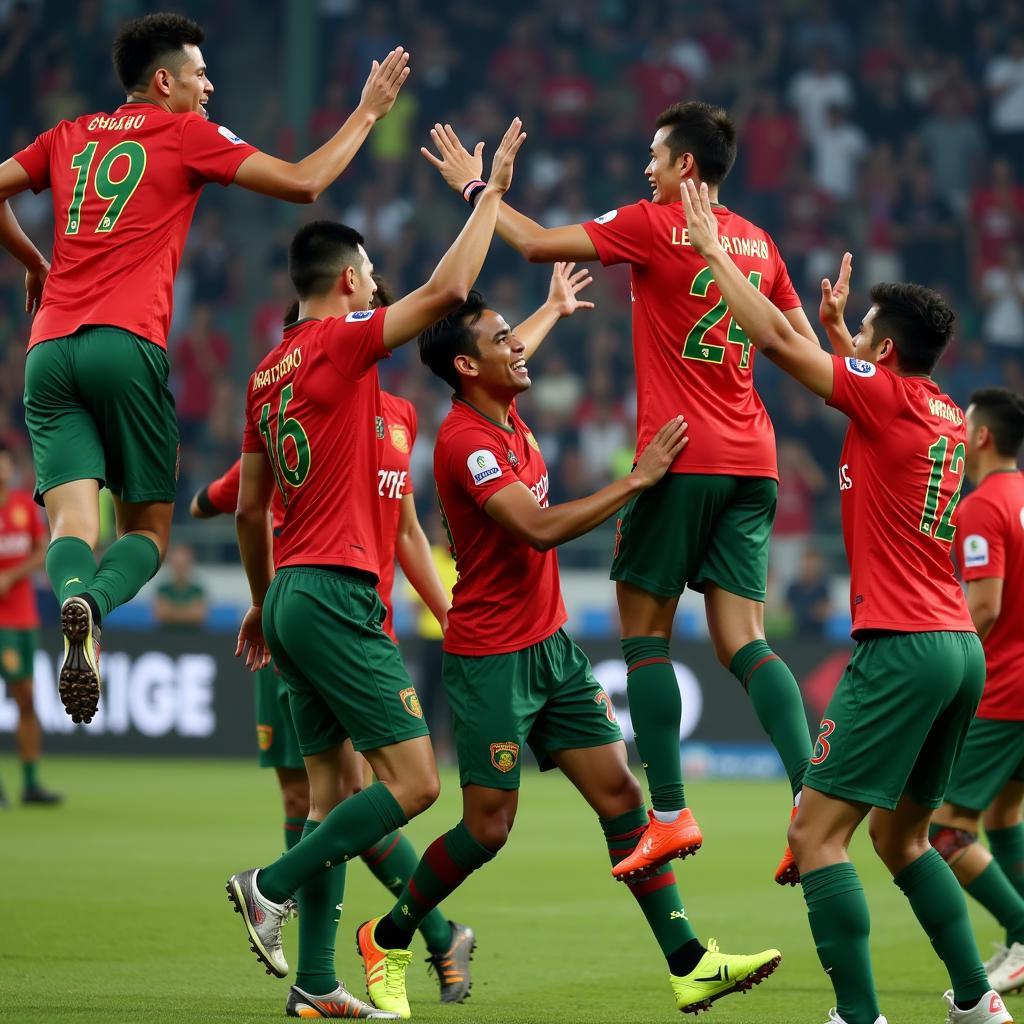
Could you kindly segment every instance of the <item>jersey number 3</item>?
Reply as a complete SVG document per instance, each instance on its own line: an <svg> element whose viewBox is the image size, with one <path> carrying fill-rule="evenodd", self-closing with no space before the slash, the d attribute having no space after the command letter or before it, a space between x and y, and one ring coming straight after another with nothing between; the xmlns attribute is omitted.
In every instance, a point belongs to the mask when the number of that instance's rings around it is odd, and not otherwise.
<svg viewBox="0 0 1024 1024"><path fill-rule="evenodd" d="M262 405L259 427L271 464L275 480L286 506L288 502L288 487L295 489L302 486L309 474L311 463L311 453L307 434L299 421L286 415L287 407L293 397L293 384L288 384L281 391L279 404L275 419L276 431L271 426L271 402ZM292 444L291 453L285 443L289 438Z"/></svg>
<svg viewBox="0 0 1024 1024"><path fill-rule="evenodd" d="M949 437L940 435L928 450L931 468L922 516L919 527L922 533L929 534L942 541L952 542L956 532L951 520L960 498L965 467L965 444L957 443L949 460L948 472L956 478L955 488L941 516L937 517L941 486L947 470L946 459L949 446Z"/></svg>
<svg viewBox="0 0 1024 1024"><path fill-rule="evenodd" d="M109 204L93 231L104 234L113 230L126 205L141 181L146 167L147 157L145 148L138 142L125 140L112 147L98 163L92 185L96 195ZM74 235L79 232L82 206L85 200L90 174L98 143L93 140L71 159L71 166L78 173L68 211L65 234Z"/></svg>
<svg viewBox="0 0 1024 1024"><path fill-rule="evenodd" d="M721 364L724 360L725 346L710 343L705 340L707 334L730 313L723 297L700 318L687 335L682 351L682 358ZM726 342L741 345L739 369L749 369L751 342L737 323L730 316ZM695 277L691 285L689 295L705 299L714 277L710 267L704 267ZM751 271L747 278L756 289L760 287L762 276L760 271Z"/></svg>

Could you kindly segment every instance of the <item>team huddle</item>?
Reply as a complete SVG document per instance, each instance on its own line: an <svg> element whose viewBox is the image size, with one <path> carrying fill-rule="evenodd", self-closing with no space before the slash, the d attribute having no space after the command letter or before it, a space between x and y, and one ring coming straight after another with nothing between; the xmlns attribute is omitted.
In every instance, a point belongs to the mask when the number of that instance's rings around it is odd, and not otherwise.
<svg viewBox="0 0 1024 1024"><path fill-rule="evenodd" d="M715 656L741 684L784 765L792 790L774 881L802 888L813 940L835 992L834 1024L886 1024L872 975L867 901L846 849L861 821L948 973L947 1022L1013 1024L1000 994L1024 988L1024 704L1018 667L1024 646L1024 485L1016 460L1024 439L1024 398L997 386L974 393L965 414L930 376L953 336L954 314L940 295L917 284L876 284L855 336L845 326L853 257L823 286L818 318L834 351L821 349L773 239L718 199L736 155L735 129L725 110L697 101L674 103L657 118L645 172L653 194L584 223L545 229L505 202L525 133L514 118L484 172L483 143L468 151L450 125L437 123L422 154L467 205L466 223L423 286L392 297L356 230L318 219L296 232L287 257L297 302L285 315L282 339L248 378L240 461L191 500L196 518L233 512L251 598L235 651L255 673L260 763L276 769L284 805L286 853L272 863L231 874L226 887L253 953L271 975L288 976L281 927L297 915L298 966L285 1006L290 1017L409 1018L410 941L421 931L446 1004L468 997L476 932L442 913L443 901L502 850L515 823L524 743L544 770L560 768L598 817L615 878L631 893L665 959L676 1009L696 1013L771 976L783 958L778 949L734 955L701 938L683 906L672 862L699 853L704 837L685 794L679 751L680 696L669 651L677 605L686 587L702 593ZM342 173L409 77L409 55L399 47L371 67L358 107L331 140L299 162L277 161L207 119L210 83L194 21L160 13L126 23L115 44L114 63L129 98L115 111L62 122L0 166L0 243L26 267L26 309L33 313L24 403L41 503L51 524L45 569L62 609L61 699L74 721L90 722L99 704L101 621L155 575L166 552L177 476L178 436L166 354L173 280L197 198L205 183L233 184L290 202L311 202ZM838 468L855 650L813 738L796 679L765 639L764 608L779 477L772 424L751 380L757 350L850 420ZM637 450L632 472L586 497L551 506L545 458L516 401L531 385L529 361L559 320L594 305L581 298L592 262L630 265L637 391ZM612 705L567 629L556 547L617 516L612 564L631 712L651 805L632 773ZM436 801L440 785L426 720L392 628L395 560L444 630L443 682L451 706L463 817L418 856L400 829ZM458 578L449 602L415 512L408 463L418 428L413 405L381 390L377 364L413 340L424 365L452 389L452 405L435 438L432 475ZM547 301L515 327L474 288L495 234L529 261L554 264ZM348 861L360 856L396 899L355 931L369 1001L352 995L336 976L335 947ZM55 222L52 266L21 231L6 200L27 189L52 191ZM1006 944L982 964L961 885L1006 927ZM118 536L97 563L99 487L114 494ZM992 852L976 842L983 818ZM965 474L977 489L960 503Z"/></svg>

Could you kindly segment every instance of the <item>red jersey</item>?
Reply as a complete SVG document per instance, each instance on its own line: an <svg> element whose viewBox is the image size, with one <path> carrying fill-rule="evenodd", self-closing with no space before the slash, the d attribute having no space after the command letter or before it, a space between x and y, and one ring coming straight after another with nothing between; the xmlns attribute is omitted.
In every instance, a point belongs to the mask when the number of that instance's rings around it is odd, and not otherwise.
<svg viewBox="0 0 1024 1024"><path fill-rule="evenodd" d="M984 642L987 670L985 690L977 714L980 718L1024 721L1024 473L1014 471L990 473L960 507L957 523L959 553L963 579L967 582L991 578L1004 580L1000 614Z"/></svg>
<svg viewBox="0 0 1024 1024"><path fill-rule="evenodd" d="M410 458L417 431L416 410L410 401L382 390L382 405L384 424L384 435L378 472L378 494L381 502L382 528L381 562L377 590L385 606L387 614L382 627L394 640L392 594L395 572L396 542L403 496L413 491L410 473Z"/></svg>
<svg viewBox="0 0 1024 1024"><path fill-rule="evenodd" d="M565 623L567 617L561 594L556 551L539 552L501 527L484 509L488 499L505 487L520 481L528 487L541 507L548 506L549 475L537 442L512 405L509 428L491 420L458 398L439 429L434 454L434 473L441 510L458 572L443 650L454 654L475 656L507 653L521 650L547 639Z"/></svg>
<svg viewBox="0 0 1024 1024"><path fill-rule="evenodd" d="M172 309L173 282L201 187L208 182L231 183L240 164L258 150L196 113L175 114L147 102L126 102L111 114L91 114L56 125L14 156L29 176L34 193L51 188L54 217L53 255L40 309L33 320L29 347L48 339L70 335L83 326L97 324L119 327L165 347Z"/></svg>
<svg viewBox="0 0 1024 1024"><path fill-rule="evenodd" d="M382 342L386 309L352 312L343 318L303 319L284 329L282 342L266 356L252 376L248 386L243 453L266 451L282 495L285 514L276 566L321 565L349 567L379 576L382 542L380 502L376 500L381 443L384 439L384 422L376 363L390 353Z"/></svg>
<svg viewBox="0 0 1024 1024"><path fill-rule="evenodd" d="M28 492L13 490L7 493L6 501L0 506L0 571L6 571L24 562L31 554L38 541L46 536L46 530L41 519L39 510ZM0 629L33 629L39 626L35 594L30 577L23 577L0 597Z"/></svg>
<svg viewBox="0 0 1024 1024"><path fill-rule="evenodd" d="M240 460L239 459L219 478L210 483L206 489L207 496L212 506L221 514L234 514L237 508L240 485ZM271 504L275 563L277 558L278 539L284 519L284 509L280 492L275 490Z"/></svg>
<svg viewBox="0 0 1024 1024"><path fill-rule="evenodd" d="M882 630L894 632L975 631L961 588L955 577L950 555L956 527L951 522L963 482L966 436L962 410L928 377L901 377L887 369L856 358L833 356L834 387L829 403L851 419L841 455L839 477L844 540L851 571L851 611L854 638L863 630Z"/></svg>
<svg viewBox="0 0 1024 1024"><path fill-rule="evenodd" d="M637 455L672 417L682 413L688 422L690 443L672 465L670 472L778 478L772 423L753 385L752 371L755 349L732 319L705 260L691 247L681 202L665 205L643 201L611 211L583 225L604 265L629 262L631 270L633 345L637 386ZM722 206L714 206L722 245L747 276L783 312L801 305L776 246L766 232Z"/></svg>

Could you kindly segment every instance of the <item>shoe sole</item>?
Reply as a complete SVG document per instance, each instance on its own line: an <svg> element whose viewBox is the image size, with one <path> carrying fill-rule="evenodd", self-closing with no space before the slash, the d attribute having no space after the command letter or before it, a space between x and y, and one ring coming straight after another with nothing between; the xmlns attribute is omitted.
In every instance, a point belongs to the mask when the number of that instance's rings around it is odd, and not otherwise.
<svg viewBox="0 0 1024 1024"><path fill-rule="evenodd" d="M664 855L642 867L618 874L613 870L612 874L615 879L622 882L638 880L656 871L666 864L675 859L683 859L696 854L701 848L703 842L702 838L698 841L677 849Z"/></svg>
<svg viewBox="0 0 1024 1024"><path fill-rule="evenodd" d="M702 1011L710 1010L713 1002L726 996L738 992L744 994L773 974L780 964L782 959L781 955L770 960L732 987L703 1000L688 1004L680 1009L680 1013L688 1013L697 1014Z"/></svg>
<svg viewBox="0 0 1024 1024"><path fill-rule="evenodd" d="M443 1005L452 1005L462 1003L471 996L472 980L466 987L465 993L458 998L454 998L446 999L443 988L440 997L440 1003ZM469 949L468 961L472 963L477 946L477 942L475 938Z"/></svg>
<svg viewBox="0 0 1024 1024"><path fill-rule="evenodd" d="M264 948L256 936L248 914L245 900L237 883L232 878L224 887L235 912L241 914L246 930L250 948L258 960L265 968L267 974L280 978L286 978L287 970L282 972L272 964Z"/></svg>
<svg viewBox="0 0 1024 1024"><path fill-rule="evenodd" d="M97 710L100 694L100 683L98 675L91 663L86 649L90 633L90 612L83 601L68 601L61 610L61 631L69 646L59 674L59 694L66 711L76 724L90 723Z"/></svg>

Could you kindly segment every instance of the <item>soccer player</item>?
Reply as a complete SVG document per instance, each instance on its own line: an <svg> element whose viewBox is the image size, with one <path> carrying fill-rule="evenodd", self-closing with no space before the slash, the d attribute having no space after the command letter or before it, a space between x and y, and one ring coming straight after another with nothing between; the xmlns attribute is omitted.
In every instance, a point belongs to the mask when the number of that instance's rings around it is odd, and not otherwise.
<svg viewBox="0 0 1024 1024"><path fill-rule="evenodd" d="M476 291L463 306L420 336L421 359L455 391L451 410L439 429L434 455L434 473L439 502L459 573L444 641L443 676L451 708L463 796L463 819L431 845L389 914L364 923L356 933L371 1002L404 1018L411 1016L403 979L406 948L421 918L498 853L507 840L517 810L522 745L527 741L544 769L559 767L597 813L613 864L629 854L642 837L646 820L642 794L628 767L625 746L608 697L598 684L585 656L566 633L555 546L593 529L634 495L657 484L686 444L684 421L677 415L655 434L630 475L583 499L548 507L549 477L538 443L516 410L515 398L530 386L527 362L540 339L521 339ZM667 960L678 1009L694 1013L728 993L748 989L771 974L781 959L776 949L749 956L727 955L701 945L682 908L672 871L666 865L645 878L628 882Z"/></svg>
<svg viewBox="0 0 1024 1024"><path fill-rule="evenodd" d="M740 682L785 765L796 803L812 745L796 679L765 641L764 614L770 534L776 506L778 472L772 425L752 382L753 348L712 289L709 271L689 245L679 203L680 181L707 182L713 202L737 155L734 125L724 110L698 101L671 105L658 117L645 173L651 183L652 199L625 205L584 224L545 228L505 205L499 213L497 233L530 261L572 260L630 264L633 305L633 342L637 381L637 455L671 414L682 410L690 425L691 451L672 466L664 481L629 502L618 521L611 576L615 581L628 679L627 690L637 747L647 775L653 809L646 839L612 871L621 880L700 849L702 834L686 804L679 753L680 697L669 653L676 607L686 585L704 593L708 626L717 657ZM719 204L728 251L746 276L768 296L798 333L818 345L773 240L763 230ZM451 186L471 200L480 171L479 151L469 155L450 126L437 125L432 134L441 158L422 150ZM780 884L796 882L795 869L788 851L775 875Z"/></svg>
<svg viewBox="0 0 1024 1024"><path fill-rule="evenodd" d="M283 978L289 970L281 949L281 927L288 899L296 898L299 906L301 999L310 1014L368 1016L375 1012L345 991L334 974L335 910L342 901L346 863L434 802L440 785L420 703L395 645L382 629L383 607L375 588L381 563L382 525L378 487L384 424L376 363L465 300L492 240L498 204L511 181L514 157L525 136L514 118L495 154L490 181L463 229L426 284L385 309L368 309L376 286L360 234L343 225L320 221L303 226L292 241L288 268L300 299L299 317L249 380L236 522L241 556L254 602L242 621L237 650L254 669L266 664L270 654L288 685L290 706L310 785L310 810L301 841L270 866L233 875L227 885L229 897L241 913L253 950L269 972ZM368 760L378 781L345 800L339 792L345 739ZM275 485L285 509L275 575L268 515Z"/></svg>
<svg viewBox="0 0 1024 1024"><path fill-rule="evenodd" d="M15 467L11 453L0 444L0 675L18 709L16 744L22 771L22 803L28 805L54 805L61 802L62 797L41 785L38 778L38 763L41 751L41 728L34 709L33 694L33 670L39 622L31 576L43 564L47 534L29 493L10 487ZM0 785L0 809L8 806L7 796Z"/></svg>
<svg viewBox="0 0 1024 1024"><path fill-rule="evenodd" d="M64 706L75 722L90 722L99 700L99 628L103 616L130 599L155 574L166 551L176 486L179 445L166 351L175 274L199 193L206 183L234 184L290 202L311 202L345 169L376 121L389 111L408 72L408 55L399 48L372 67L357 108L334 137L307 158L292 164L264 154L206 118L213 89L200 48L204 35L197 23L176 14L153 14L127 22L114 41L113 62L128 99L114 111L61 122L0 166L0 243L26 267L26 311L35 311L26 364L25 409L36 469L36 499L45 505L53 538L46 555L46 571L60 604L65 648L59 687ZM30 188L36 193L51 188L55 226L51 267L21 230L6 200ZM97 564L93 553L99 534L98 491L106 483L114 496L118 536Z"/></svg>
<svg viewBox="0 0 1024 1024"><path fill-rule="evenodd" d="M1024 988L1024 826L1020 810L1024 794L1024 677L1021 667L1024 656L1024 477L1016 464L1024 439L1024 397L1006 389L991 386L973 393L966 412L967 441L966 474L977 489L960 504L957 520L957 547L969 611L985 648L987 675L984 693L940 809L933 816L930 836L933 847L945 858L963 887L995 916L1006 931L1006 941L985 966L992 988L1001 993ZM979 823L983 818L991 852L977 842Z"/></svg>
<svg viewBox="0 0 1024 1024"><path fill-rule="evenodd" d="M747 279L724 249L719 218L705 186L686 181L682 191L690 244L705 260L725 304L750 339L777 365L851 419L838 469L844 535L851 572L851 609L856 650L825 712L798 810L789 832L818 953L838 997L829 1021L862 1024L882 1023L871 967L868 904L846 849L856 829L868 814L874 848L905 896L949 974L947 1024L1004 1024L1013 1020L989 984L970 927L965 900L948 865L927 842L931 812L939 806L982 693L985 675L984 654L949 558L964 467L966 432L961 411L929 376L952 335L954 313L937 293L913 284L878 284L871 289L872 304L853 339L843 323L851 263L848 255L836 288L823 281L820 317L837 354L811 346Z"/></svg>

